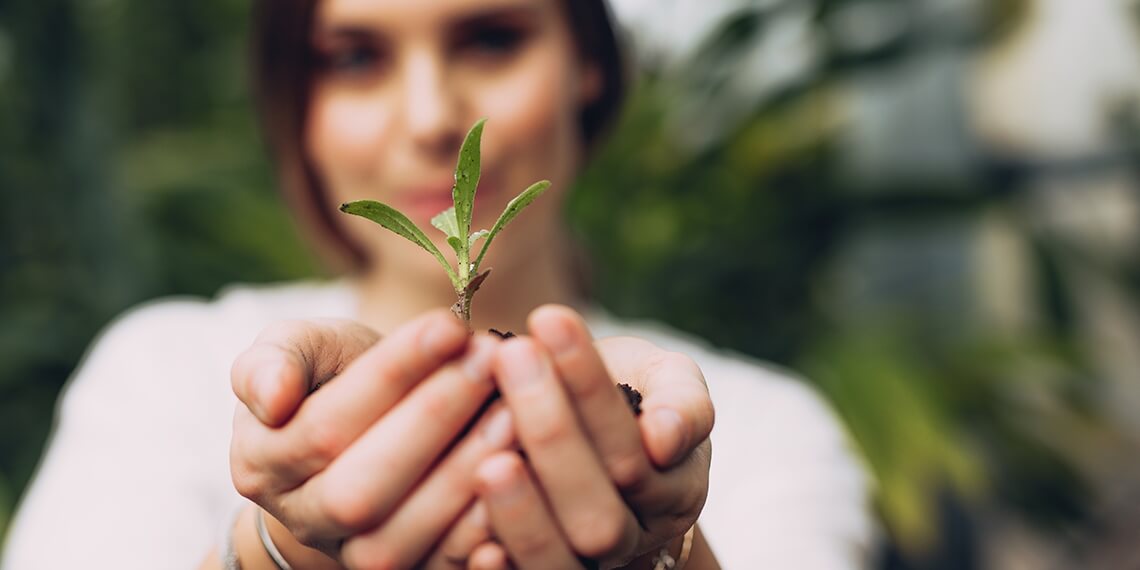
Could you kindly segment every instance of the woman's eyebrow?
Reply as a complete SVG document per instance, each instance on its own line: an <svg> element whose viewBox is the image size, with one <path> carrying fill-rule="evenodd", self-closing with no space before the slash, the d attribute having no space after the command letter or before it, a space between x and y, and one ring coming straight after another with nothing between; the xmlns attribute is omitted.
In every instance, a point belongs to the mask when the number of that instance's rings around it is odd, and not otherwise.
<svg viewBox="0 0 1140 570"><path fill-rule="evenodd" d="M474 28L478 28L491 24L501 24L505 23L520 24L529 24L540 19L544 6L531 3L520 3L494 6L472 11L454 19L449 27L454 32L463 32Z"/></svg>
<svg viewBox="0 0 1140 570"><path fill-rule="evenodd" d="M371 40L377 35L376 31L366 26L354 25L345 25L336 24L325 26L316 26L313 31L312 35L312 39L316 44L322 41L339 40Z"/></svg>
<svg viewBox="0 0 1140 570"><path fill-rule="evenodd" d="M447 24L448 32L461 35L466 32L479 29L488 25L503 24L528 25L542 17L543 6L529 3L508 4L498 6L482 7L460 15ZM327 43L339 41L374 41L383 35L381 31L370 25L352 22L339 22L318 23L314 28L311 35L311 42L317 46Z"/></svg>

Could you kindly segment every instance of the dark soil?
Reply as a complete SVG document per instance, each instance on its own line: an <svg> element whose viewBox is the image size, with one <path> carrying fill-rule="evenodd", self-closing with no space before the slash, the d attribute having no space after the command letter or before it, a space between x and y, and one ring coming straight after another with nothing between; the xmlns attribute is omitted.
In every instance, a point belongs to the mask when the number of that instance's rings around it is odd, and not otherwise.
<svg viewBox="0 0 1140 570"><path fill-rule="evenodd" d="M643 398L640 392L636 389L625 383L619 383L617 386L622 392L635 416L640 416L642 412L641 403Z"/></svg>

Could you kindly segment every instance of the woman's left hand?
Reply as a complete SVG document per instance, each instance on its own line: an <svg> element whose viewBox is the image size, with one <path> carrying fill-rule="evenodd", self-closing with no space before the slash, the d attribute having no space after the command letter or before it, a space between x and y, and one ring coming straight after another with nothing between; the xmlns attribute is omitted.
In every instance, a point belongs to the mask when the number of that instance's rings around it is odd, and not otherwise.
<svg viewBox="0 0 1140 570"><path fill-rule="evenodd" d="M508 452L486 459L477 472L483 502L498 545L485 544L476 549L469 561L472 567L495 567L509 560L518 568L581 568L586 563L606 568L624 566L645 553L655 552L694 525L707 495L711 447L708 438L713 422L713 409L701 372L692 360L639 339L616 338L593 342L582 320L570 308L547 306L534 311L527 323L533 338L521 337L506 342L497 353L494 369L501 393L510 410L526 461ZM615 386L614 378L634 386L644 395L642 416L636 418ZM452 533L463 533L460 523Z"/></svg>

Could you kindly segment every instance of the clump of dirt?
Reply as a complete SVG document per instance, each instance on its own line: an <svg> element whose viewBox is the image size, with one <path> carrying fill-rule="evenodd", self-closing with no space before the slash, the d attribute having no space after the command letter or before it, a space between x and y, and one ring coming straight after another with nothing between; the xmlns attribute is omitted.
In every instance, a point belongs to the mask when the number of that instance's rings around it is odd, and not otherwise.
<svg viewBox="0 0 1140 570"><path fill-rule="evenodd" d="M642 412L641 405L643 398L642 394L639 391L628 384L624 383L619 383L617 386L625 397L631 409L636 416L640 416Z"/></svg>

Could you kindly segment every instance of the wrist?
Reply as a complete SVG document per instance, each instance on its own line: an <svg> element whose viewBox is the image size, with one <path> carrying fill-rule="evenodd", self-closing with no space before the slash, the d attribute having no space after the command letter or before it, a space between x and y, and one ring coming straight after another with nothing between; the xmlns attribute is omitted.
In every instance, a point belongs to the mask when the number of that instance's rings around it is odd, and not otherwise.
<svg viewBox="0 0 1140 570"><path fill-rule="evenodd" d="M652 550L635 559L629 564L622 568L633 570L682 570L686 568L695 543L697 531L695 523L689 530L658 548Z"/></svg>
<svg viewBox="0 0 1140 570"><path fill-rule="evenodd" d="M264 513L265 528L272 543L289 565L296 569L339 570L343 567L337 562L320 551L302 545L293 536L289 530L270 514ZM234 531L234 548L241 563L242 570L277 570L278 566L271 558L257 530L256 516L261 507L255 505L244 510L240 516Z"/></svg>

